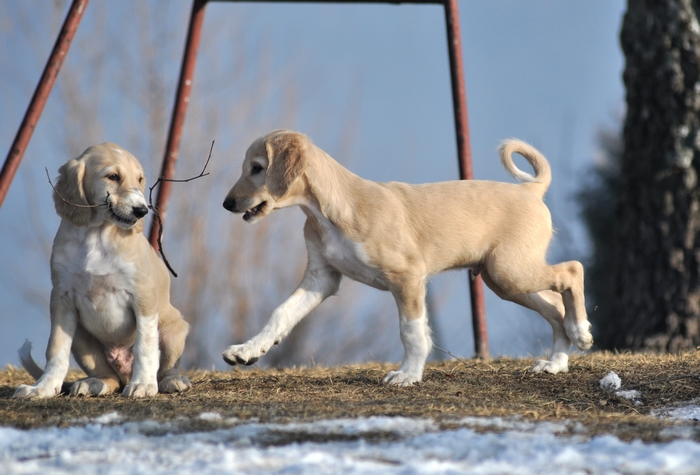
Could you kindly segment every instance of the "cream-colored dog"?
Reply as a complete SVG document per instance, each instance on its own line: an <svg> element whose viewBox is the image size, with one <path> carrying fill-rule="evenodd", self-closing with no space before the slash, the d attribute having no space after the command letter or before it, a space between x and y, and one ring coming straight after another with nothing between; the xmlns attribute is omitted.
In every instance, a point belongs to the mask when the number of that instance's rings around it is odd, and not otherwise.
<svg viewBox="0 0 700 475"><path fill-rule="evenodd" d="M126 150L110 142L89 147L83 154L60 167L54 200L56 211L62 219L53 244L51 260L52 289L50 303L51 331L46 354L46 366L44 371L31 358L29 343L19 351L23 367L37 380L35 385L20 385L13 397L48 398L60 393L69 365L70 352L88 377L71 384L70 395L107 395L125 385L122 394L127 397L140 397L183 391L192 385L177 369L189 326L169 301L170 278L167 269L143 234L143 217L149 212L144 195L145 185L144 172L138 160Z"/></svg>
<svg viewBox="0 0 700 475"><path fill-rule="evenodd" d="M551 181L551 172L547 160L532 146L517 140L507 140L500 145L501 161L508 172L523 183L519 184L475 180L413 185L395 182L377 183L360 178L343 167L302 134L288 131L275 131L254 141L246 153L241 177L228 193L223 205L229 211L243 213L243 220L256 222L276 209L299 205L307 216L304 232L308 254L307 268L299 286L291 296L274 311L269 322L259 334L244 344L230 346L222 355L229 364L252 364L289 333L295 324L326 298L337 291L342 275L392 293L398 306L401 338L405 353L399 369L388 373L384 383L406 386L421 380L425 362L432 346L426 314L426 281L433 275L447 269L468 268L482 275L485 282L498 296L539 312L553 327L553 351L548 360L538 360L531 371L556 373L568 371L568 353L572 342L582 350L593 344L584 302L583 267L577 260L549 266L544 258L552 236L551 216L542 199ZM516 168L510 156L515 152L523 155L536 171L534 177Z"/></svg>

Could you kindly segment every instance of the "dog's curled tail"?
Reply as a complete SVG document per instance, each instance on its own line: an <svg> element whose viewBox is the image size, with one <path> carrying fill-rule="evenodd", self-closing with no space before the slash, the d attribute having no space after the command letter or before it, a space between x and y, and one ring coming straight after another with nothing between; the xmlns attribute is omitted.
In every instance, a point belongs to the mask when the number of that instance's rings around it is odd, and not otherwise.
<svg viewBox="0 0 700 475"><path fill-rule="evenodd" d="M22 366L36 381L43 375L44 371L34 360L31 354L32 344L30 340L25 340L25 342L22 346L18 351L19 358Z"/></svg>
<svg viewBox="0 0 700 475"><path fill-rule="evenodd" d="M539 195L541 199L549 187L552 179L550 166L547 160L539 151L529 144L517 139L506 139L499 145L498 150L500 156L501 162L506 170L515 178L519 181L538 184ZM512 159L512 153L517 153L523 156L531 165L535 172L534 176L522 171L516 167Z"/></svg>

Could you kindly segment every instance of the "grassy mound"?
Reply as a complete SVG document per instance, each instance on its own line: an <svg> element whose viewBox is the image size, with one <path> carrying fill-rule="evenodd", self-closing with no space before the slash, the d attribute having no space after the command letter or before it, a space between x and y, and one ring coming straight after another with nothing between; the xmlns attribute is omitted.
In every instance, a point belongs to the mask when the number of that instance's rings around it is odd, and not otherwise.
<svg viewBox="0 0 700 475"><path fill-rule="evenodd" d="M700 397L700 351L677 355L658 355L597 353L571 357L569 373L560 375L532 374L527 371L534 361L530 359L456 360L428 364L423 382L409 388L388 387L381 383L386 371L395 367L378 363L332 368L259 369L235 369L229 372L189 371L194 388L185 393L130 401L117 394L105 397L93 398L60 396L50 400L17 400L10 398L17 384L33 382L25 371L10 367L0 371L0 419L3 425L24 428L80 425L104 414L116 411L121 417L121 422L149 420L177 423L178 430L208 430L216 427L199 415L206 412L216 412L229 421L288 422L378 416L398 416L436 419L444 428L467 416L518 417L532 421L579 421L590 435L609 433L625 439L659 440L664 429L680 423L649 416L652 410L671 407ZM641 394L637 402L608 393L599 387L599 380L610 371L617 373L622 380L622 389L637 389ZM71 372L68 381L82 376L79 372Z"/></svg>

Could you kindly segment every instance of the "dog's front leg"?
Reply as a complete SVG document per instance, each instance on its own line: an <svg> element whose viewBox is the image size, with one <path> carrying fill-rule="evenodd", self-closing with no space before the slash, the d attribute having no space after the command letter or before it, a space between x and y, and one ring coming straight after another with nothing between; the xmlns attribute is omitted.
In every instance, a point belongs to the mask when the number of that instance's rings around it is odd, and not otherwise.
<svg viewBox="0 0 700 475"><path fill-rule="evenodd" d="M51 331L46 352L46 359L47 363L43 374L34 385L20 385L12 396L19 398L50 398L59 394L69 366L72 343L77 324L77 316L71 296L67 294L60 296L54 288L51 294L50 308L51 312Z"/></svg>
<svg viewBox="0 0 700 475"><path fill-rule="evenodd" d="M384 379L384 383L401 386L408 386L421 381L426 360L432 348L432 343L427 318L427 311L425 303L426 291L424 282L405 284L391 292L396 300L399 312L400 336L404 349L404 356L398 371L390 371Z"/></svg>
<svg viewBox="0 0 700 475"><path fill-rule="evenodd" d="M158 391L158 383L157 376L159 364L159 350L158 314L146 316L136 314L136 336L133 349L134 359L132 376L130 381L121 394L125 397L143 397L156 395Z"/></svg>
<svg viewBox="0 0 700 475"><path fill-rule="evenodd" d="M288 299L273 311L271 318L260 333L244 344L233 345L223 352L223 357L226 362L231 365L239 364L252 365L274 345L278 344L293 328L300 320L329 296L334 294L337 290L342 276L339 272L328 264L318 250L307 242L307 247L309 255L307 267L301 283Z"/></svg>

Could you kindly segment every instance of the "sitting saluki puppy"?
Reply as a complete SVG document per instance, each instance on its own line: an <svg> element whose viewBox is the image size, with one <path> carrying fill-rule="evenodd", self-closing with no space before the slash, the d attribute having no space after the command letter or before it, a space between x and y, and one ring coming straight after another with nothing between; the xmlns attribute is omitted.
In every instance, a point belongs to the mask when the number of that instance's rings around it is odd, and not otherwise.
<svg viewBox="0 0 700 475"><path fill-rule="evenodd" d="M274 311L269 322L258 335L243 344L230 346L222 355L229 364L251 364L288 334L295 324L326 298L337 291L342 275L392 293L398 306L404 357L398 370L389 372L383 382L405 387L421 380L425 362L432 345L426 314L426 279L446 269L467 268L482 275L485 282L498 296L539 312L553 327L553 351L548 360L540 360L531 368L533 372L559 373L568 371L568 353L572 342L581 349L588 349L593 343L584 303L582 266L577 260L549 266L544 258L552 236L551 216L542 199L552 180L548 161L532 146L517 140L505 140L499 148L502 165L520 184L472 180L416 185L395 182L377 183L360 178L343 167L301 133L277 130L255 140L246 153L241 177L228 193L223 205L229 212L243 213L243 220L253 223L260 220L276 209L299 205L307 216L304 232L308 254L308 264L301 283L291 296ZM535 176L523 172L514 165L511 155L515 152L523 155L535 170Z"/></svg>
<svg viewBox="0 0 700 475"><path fill-rule="evenodd" d="M35 385L20 385L13 397L32 398L51 398L59 393L68 370L70 352L88 377L71 384L70 395L107 395L122 387L125 397L141 397L182 391L192 386L188 378L180 374L177 365L184 348L188 325L169 301L170 278L167 269L143 234L143 217L149 212L144 195L145 185L144 171L138 160L126 150L112 143L91 146L80 156L61 166L53 198L57 213L62 219L53 244L51 260L52 291L50 301L51 332L46 353L46 366L44 371L31 358L29 343L20 350L20 358L25 369L37 380Z"/></svg>

